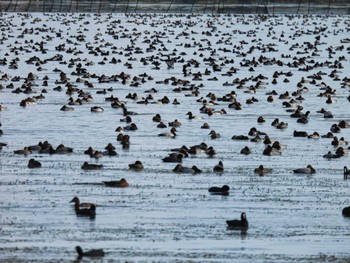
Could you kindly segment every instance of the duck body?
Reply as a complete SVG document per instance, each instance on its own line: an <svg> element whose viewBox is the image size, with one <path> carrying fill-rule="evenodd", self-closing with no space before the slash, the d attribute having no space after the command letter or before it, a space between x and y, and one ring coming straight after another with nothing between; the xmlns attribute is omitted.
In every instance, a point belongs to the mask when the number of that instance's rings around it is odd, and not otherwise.
<svg viewBox="0 0 350 263"><path fill-rule="evenodd" d="M142 163L143 162L136 160L138 161L134 161L136 162L132 164L129 164L129 168L135 171L140 171L144 169L144 167Z"/></svg>
<svg viewBox="0 0 350 263"><path fill-rule="evenodd" d="M310 165L309 165L305 168L300 168L293 170L294 173L301 174L315 174L316 172L316 170Z"/></svg>
<svg viewBox="0 0 350 263"><path fill-rule="evenodd" d="M96 208L96 205L92 203L80 203L80 199L77 197L75 197L69 202L72 203L74 202L75 204L75 208L76 210L82 208L80 207L85 208L90 208L93 204Z"/></svg>
<svg viewBox="0 0 350 263"><path fill-rule="evenodd" d="M343 208L342 213L343 216L346 217L350 217L350 206L348 207Z"/></svg>
<svg viewBox="0 0 350 263"><path fill-rule="evenodd" d="M127 179L122 178L121 180L113 181L103 181L104 184L109 187L115 187L124 188L129 186L129 183L125 180Z"/></svg>
<svg viewBox="0 0 350 263"><path fill-rule="evenodd" d="M30 159L28 163L28 168L32 169L35 168L40 168L42 166L40 162L34 159Z"/></svg>
<svg viewBox="0 0 350 263"><path fill-rule="evenodd" d="M188 174L192 174L201 173L201 170L195 166L192 166L192 168L188 167L185 167L180 164L178 164L173 170L173 172L178 173Z"/></svg>
<svg viewBox="0 0 350 263"><path fill-rule="evenodd" d="M86 170L99 170L101 169L103 165L102 164L98 165L100 164L89 164L88 162L84 162L84 163L81 167L81 169Z"/></svg>
<svg viewBox="0 0 350 263"><path fill-rule="evenodd" d="M75 211L77 216L87 216L91 218L94 218L96 214L96 207L93 203L89 208L85 208L81 209L79 206L75 206Z"/></svg>
<svg viewBox="0 0 350 263"><path fill-rule="evenodd" d="M350 170L348 170L348 169L345 165L344 168L344 180L348 179L348 175L350 175Z"/></svg>
<svg viewBox="0 0 350 263"><path fill-rule="evenodd" d="M228 226L228 229L233 230L240 230L244 232L248 230L249 226L249 224L246 217L246 215L243 211L243 213L241 213L241 218L240 220L234 219L236 220L227 220L226 222Z"/></svg>
<svg viewBox="0 0 350 263"><path fill-rule="evenodd" d="M101 249L95 249L84 252L80 246L76 246L76 251L78 254L78 258L81 259L83 257L103 257L105 254L103 250Z"/></svg>
<svg viewBox="0 0 350 263"><path fill-rule="evenodd" d="M215 195L221 195L225 196L229 195L229 193L230 187L228 185L224 185L221 187L210 187L208 190L210 194Z"/></svg>
<svg viewBox="0 0 350 263"><path fill-rule="evenodd" d="M265 168L263 167L265 166L261 165L253 171L255 172L255 173L261 176L265 175L263 174L271 173L272 171L272 169L270 168Z"/></svg>
<svg viewBox="0 0 350 263"><path fill-rule="evenodd" d="M213 171L216 173L223 173L224 171L224 169L222 161L218 161L220 162L218 164L214 166Z"/></svg>

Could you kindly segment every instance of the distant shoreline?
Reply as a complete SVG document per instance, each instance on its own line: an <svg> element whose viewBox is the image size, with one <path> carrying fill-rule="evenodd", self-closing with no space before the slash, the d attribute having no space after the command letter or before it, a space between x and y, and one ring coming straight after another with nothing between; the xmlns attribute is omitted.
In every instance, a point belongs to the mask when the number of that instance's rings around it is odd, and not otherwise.
<svg viewBox="0 0 350 263"><path fill-rule="evenodd" d="M299 0L290 1L282 0L262 0L248 1L240 0L222 1L218 0L212 1L205 0L201 1L176 0L158 1L156 3L145 0L140 1L120 0L90 0L81 1L77 0L62 0L58 1L50 0L8 0L0 2L0 12L60 12L65 13L70 12L93 13L203 13L207 14L214 13L237 14L311 14L318 15L350 15L350 2L343 0L320 0L316 1L308 0L303 1Z"/></svg>

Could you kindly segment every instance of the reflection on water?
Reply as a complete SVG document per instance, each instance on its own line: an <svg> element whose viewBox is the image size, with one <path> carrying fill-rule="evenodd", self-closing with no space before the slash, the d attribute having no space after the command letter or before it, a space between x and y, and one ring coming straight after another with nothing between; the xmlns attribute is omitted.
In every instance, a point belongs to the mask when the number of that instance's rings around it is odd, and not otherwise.
<svg viewBox="0 0 350 263"><path fill-rule="evenodd" d="M1 79L0 102L8 108L0 113L3 135L0 140L7 143L0 152L1 261L63 261L76 259L74 247L79 244L83 249L104 248L106 260L129 261L206 261L231 262L239 257L241 262L283 262L338 261L348 258L348 232L350 221L341 216L341 209L349 204L348 190L349 182L343 180L343 167L348 164L348 146L344 143L345 157L327 160L322 155L336 149L329 138L312 139L292 136L294 130L327 134L332 124L348 119L349 89L347 82L349 63L348 17L291 17L281 16L271 17L216 15L142 15L44 14L9 14L0 15L3 32L1 48ZM174 148L197 145L203 142L214 147L216 154L211 157L199 150L183 159L182 165L186 167L198 166L203 172L192 175L172 172L176 164L161 161ZM266 94L274 90L279 94L298 91L298 84L304 76L308 91L299 95L305 98L292 105L303 105L303 112L310 110L307 124L297 122L281 103L286 100L275 94L269 103ZM124 118L122 108L113 108L105 98L112 95L125 102L128 111L136 112L132 119L139 129L123 131L130 136L130 148L125 150L117 139L116 127L129 125L119 120ZM235 135L247 135L252 126L269 135L272 141L280 141L281 149L278 155L263 155L265 143L231 139ZM74 87L90 93L94 101L74 106L74 111L60 111L61 107L68 104L69 97L78 98L78 91L66 95L67 85L58 83L60 73L53 69L64 71ZM73 148L73 152L66 154L33 153L28 155L17 155L14 151L46 140L56 149L61 144ZM76 195L83 202L97 203L96 218L77 217L70 201ZM182 123L175 138L159 137L159 133L171 130L157 128L152 119L158 112L166 125L176 119ZM237 219L245 211L250 224L246 235L226 229L226 220ZM112 143L118 155L91 158L83 152L91 147L102 152L108 143ZM127 81L100 82L91 74L111 76L122 72L132 75ZM12 92L21 86L29 72L36 73L32 92ZM209 195L208 187L230 185L230 196ZM244 109L238 110L228 107L232 101L218 100L233 91ZM333 104L326 103L326 97L318 96L327 85L336 90ZM101 182L117 180L124 178L131 184L126 188L107 187ZM203 114L199 110L205 103L212 99L218 104L206 104L216 112L225 109L227 114ZM41 94L43 88L45 98L25 107L18 106L23 99ZM291 171L312 164L316 171L314 175L296 175ZM253 172L261 164L273 170L262 177ZM83 162L103 165L101 170L82 170ZM270 124L276 118L289 124L287 129L278 129ZM41 161L42 169L29 169L27 165L30 158ZM143 161L144 169L138 173L128 168L137 160ZM168 69L164 54L181 57ZM79 62L90 74L82 76L73 75ZM329 120L316 111L323 107L332 112L335 117ZM163 81L172 78L190 81L188 86ZM213 166L223 161L224 173L213 173ZM151 88L157 89L148 103L139 103L147 97ZM341 129L337 136L349 139L349 129ZM179 105L156 102L167 96L171 103L177 98ZM253 78L260 75L266 76L257 88ZM211 139L209 134L212 129L221 134L220 138ZM187 119L189 110L203 119ZM246 145L252 150L250 155L239 153ZM24 62L33 57L39 57L40 64ZM101 106L104 112L91 112L92 106ZM318 73L321 78L313 82L307 77ZM292 63L307 56L298 67L293 67ZM199 95L193 96L191 85L198 88ZM64 56L62 61L51 60L58 54ZM130 93L137 93L137 99L125 98ZM258 116L264 116L266 123L257 123ZM211 126L210 130L199 128L206 122ZM214 71L210 57L221 70ZM187 76L183 75L183 64L187 64ZM253 96L258 100L253 103L245 103ZM252 61L258 61L255 66L243 66ZM237 78L246 80L240 84L233 81ZM341 60L343 68L337 66L336 60ZM47 75L48 86L42 85ZM119 62L111 64L113 56ZM305 68L319 62L315 68ZM39 49L43 40L45 50ZM64 91L54 89L61 85ZM207 70L211 71L210 75L203 74Z"/></svg>

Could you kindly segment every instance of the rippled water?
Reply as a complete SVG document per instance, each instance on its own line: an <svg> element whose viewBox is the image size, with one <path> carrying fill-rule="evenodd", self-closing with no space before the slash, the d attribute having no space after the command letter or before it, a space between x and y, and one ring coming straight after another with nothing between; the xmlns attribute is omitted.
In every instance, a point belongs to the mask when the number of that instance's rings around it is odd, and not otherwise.
<svg viewBox="0 0 350 263"><path fill-rule="evenodd" d="M329 75L333 68L324 66L305 72L285 65L295 57L310 56L305 64L312 64L309 60L333 62L344 55L343 69L338 69L339 80L349 76L349 42L341 43L348 35L350 21L348 16L322 17L295 17L279 16L263 18L255 16L164 15L140 16L110 15L22 14L18 15L1 13L1 59L7 58L7 65L0 65L0 75L25 76L30 72L37 74L35 94L11 93L24 83L1 80L0 103L7 107L0 115L4 135L0 137L0 141L9 144L0 151L0 252L0 260L5 262L40 261L71 261L76 259L75 245L81 245L84 249L103 248L107 255L100 261L159 262L180 261L203 262L320 262L325 261L346 262L350 260L349 248L350 221L341 215L342 208L349 205L349 182L343 180L343 167L350 164L348 154L338 159L327 160L321 156L336 149L329 139L322 138L317 140L293 137L293 130L317 131L322 135L328 132L332 124L349 119L349 87L341 88L342 83L324 74L317 84L323 82L337 90L334 104L326 104L326 98L316 96L320 93L319 86L308 83L309 92L301 95L306 99L299 104L311 112L308 125L297 123L282 105L283 101L276 96L272 103L266 101L266 93L276 89L278 94L296 91L300 79L321 71ZM42 65L43 71L38 71L37 66L24 63L29 57L37 56L42 60L61 53L65 61L80 58L83 65L90 73L110 75L126 72L133 77L145 73L155 78L132 88L129 81L124 85L120 82L100 83L94 78L86 79L94 85L92 89L74 81L78 77L69 74L75 70L52 60ZM182 63L178 62L169 70L163 60L158 71L152 64L142 65L140 58L168 54L174 51L186 61L194 59L200 62L198 67L188 67L192 73L201 72L212 68L202 60L212 54L219 64L233 58L233 63L222 64L222 72L213 72L198 82L182 75ZM175 164L161 162L172 148L195 145L202 142L214 147L218 153L212 159L200 153L184 159L183 166L197 165L204 172L196 175L176 174L172 172ZM91 93L95 101L75 107L74 111L64 112L59 109L68 102L69 95L54 90L59 73L52 71L56 68L62 70L78 88ZM118 126L126 126L119 120L124 117L121 110L112 108L105 98L112 95L126 101L127 109L139 113L131 117L138 127L137 131L126 132L131 138L130 148L126 151L116 140ZM244 109L240 111L228 108L229 102L217 101L216 109L225 109L228 114L208 116L199 112L202 103L195 101L211 92L220 97L234 90ZM284 145L280 156L263 156L264 143L230 140L233 135L247 134L251 127L256 127ZM15 155L13 151L45 140L56 147L60 144L74 148L73 154L65 155L33 154L26 156ZM267 77L266 83L253 94L245 93L246 89L222 85L237 78L247 78L261 74ZM186 96L190 91L174 92L175 85L155 83L173 76L187 80L196 85L204 84L198 97ZM77 217L69 201L75 196L79 196L82 202L97 202L97 214L95 220ZM154 87L159 91L152 96L157 100L167 96L172 102L176 97L181 105L152 103L145 105L124 97L130 92L146 97L145 91ZM151 119L158 112L166 123L178 119L182 124L175 139L158 137L159 133L169 129L159 129ZM226 229L226 220L237 218L245 211L250 225L247 235ZM262 55L284 61L284 66L259 64L253 71L239 65L246 59L258 58ZM101 150L110 142L115 146L119 156L95 159L83 154L89 146ZM111 52L104 65L98 64L105 56L89 54L86 45L98 46L107 42L113 43L100 49ZM225 197L208 195L209 186L228 184L231 188L230 195ZM19 106L20 100L39 94L43 88L48 89L44 99L24 108ZM101 181L118 180L123 177L131 184L129 188L106 188ZM311 176L293 174L292 170L312 163L317 172ZM263 52L257 49L243 57L238 52L247 52L251 46L265 47L269 43L274 43L275 52ZM85 162L104 164L101 171L83 171L80 166ZM277 84L272 84L274 71L292 72L289 83L283 83L284 75L277 78ZM209 130L199 129L205 121L222 136L218 139L210 140ZM46 54L35 51L27 41L32 39L34 43L45 41ZM270 125L275 117L289 124L287 130L279 130ZM313 43L319 35L318 56L311 57L312 49L306 49L307 42ZM274 170L261 178L253 172L261 164ZM141 160L146 168L140 172L128 170L128 164ZM57 45L65 43L66 48L81 50L83 54L75 54L54 50ZM42 162L42 169L27 169L27 163L31 157ZM220 159L224 162L225 172L219 176L211 171ZM18 37L25 28L36 29L45 27L50 30ZM333 112L335 119L326 119L316 111L323 107ZM124 49L133 45L141 48L142 53L130 53ZM203 120L188 120L187 111L202 116ZM19 57L18 69L9 69L9 61ZM89 110L93 106L102 106L105 112L95 114ZM113 28L119 39L114 39L106 33L106 28ZM349 129L342 129L338 136L349 140ZM239 69L235 75L223 76L232 66ZM245 145L253 152L247 156L239 153ZM95 92L110 87L114 89L103 95ZM267 123L257 124L257 118L261 115L265 117ZM252 104L244 102L253 96L260 101ZM42 86L44 75L49 76L48 87ZM77 42L75 36L85 34L85 41ZM15 46L25 48L14 54L10 49ZM112 57L122 60L116 64L108 63ZM335 52L330 56L326 49L331 46ZM132 63L133 69L126 69L125 62ZM146 51L152 41L156 49ZM96 62L92 67L84 64L89 61ZM255 85L254 81L248 81L245 86ZM297 43L301 46L292 50L291 46ZM219 81L208 81L216 75ZM5 87L11 83L15 84L13 89ZM61 38L55 35L61 30ZM292 56L282 58L282 54Z"/></svg>

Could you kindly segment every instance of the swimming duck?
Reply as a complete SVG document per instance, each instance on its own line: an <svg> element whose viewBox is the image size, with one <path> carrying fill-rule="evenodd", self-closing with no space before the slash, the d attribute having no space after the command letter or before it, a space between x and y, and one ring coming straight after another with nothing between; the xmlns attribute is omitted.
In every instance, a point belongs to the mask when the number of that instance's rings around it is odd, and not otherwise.
<svg viewBox="0 0 350 263"><path fill-rule="evenodd" d="M141 161L137 160L137 161L134 162L136 163L129 164L129 169L135 170L136 171L140 171L144 169L144 167Z"/></svg>
<svg viewBox="0 0 350 263"><path fill-rule="evenodd" d="M175 154L171 154L161 160L164 162L182 162L184 155L181 153L173 153Z"/></svg>
<svg viewBox="0 0 350 263"><path fill-rule="evenodd" d="M16 154L20 154L27 155L32 153L32 152L28 147L24 147L24 149L20 150L15 150L14 153Z"/></svg>
<svg viewBox="0 0 350 263"><path fill-rule="evenodd" d="M259 175L262 176L265 174L273 172L272 171L272 169L270 168L264 168L263 164L262 166L261 164L259 167L254 169L254 172Z"/></svg>
<svg viewBox="0 0 350 263"><path fill-rule="evenodd" d="M229 193L230 187L228 185L224 185L221 187L211 187L207 190L213 195L221 195L225 196L229 195Z"/></svg>
<svg viewBox="0 0 350 263"><path fill-rule="evenodd" d="M60 110L63 111L72 111L75 109L73 107L69 107L65 105L63 106L62 106Z"/></svg>
<svg viewBox="0 0 350 263"><path fill-rule="evenodd" d="M36 168L40 168L42 166L40 162L34 159L30 159L27 166L29 166L27 167L31 169Z"/></svg>
<svg viewBox="0 0 350 263"><path fill-rule="evenodd" d="M90 208L93 204L96 208L96 204L90 203L85 203L87 202L81 203L80 204L80 199L76 196L69 202L71 203L75 203L75 210L81 209L79 208L81 207L86 208Z"/></svg>
<svg viewBox="0 0 350 263"><path fill-rule="evenodd" d="M177 131L175 127L174 127L168 132L158 134L158 136L166 137L175 138L176 136L176 131Z"/></svg>
<svg viewBox="0 0 350 263"><path fill-rule="evenodd" d="M129 186L129 184L126 180L126 179L123 178L117 181L103 181L104 184L109 187L115 187L124 188Z"/></svg>
<svg viewBox="0 0 350 263"><path fill-rule="evenodd" d="M220 138L220 133L215 132L217 131L212 130L211 131L208 135L211 135L211 139L215 139Z"/></svg>
<svg viewBox="0 0 350 263"><path fill-rule="evenodd" d="M185 115L188 115L188 119L192 120L193 119L198 119L196 120L201 119L203 118L200 116L194 116L192 112L190 111Z"/></svg>
<svg viewBox="0 0 350 263"><path fill-rule="evenodd" d="M176 165L172 172L179 173L192 174L201 173L201 171L198 167L194 166L192 166L192 168L181 166L183 165L180 164Z"/></svg>
<svg viewBox="0 0 350 263"><path fill-rule="evenodd" d="M344 178L345 180L348 179L348 175L350 175L350 170L348 170L347 166L344 166Z"/></svg>
<svg viewBox="0 0 350 263"><path fill-rule="evenodd" d="M181 126L181 122L176 119L173 121L168 123L169 126L176 128Z"/></svg>
<svg viewBox="0 0 350 263"><path fill-rule="evenodd" d="M77 216L87 216L91 218L94 218L96 214L96 207L93 203L89 208L85 208L81 209L80 208L79 206L75 205L75 211Z"/></svg>
<svg viewBox="0 0 350 263"><path fill-rule="evenodd" d="M201 127L201 129L210 129L210 127L208 123L204 123Z"/></svg>
<svg viewBox="0 0 350 263"><path fill-rule="evenodd" d="M342 213L343 216L346 217L350 217L350 206L348 207L343 208Z"/></svg>
<svg viewBox="0 0 350 263"><path fill-rule="evenodd" d="M218 164L214 166L213 171L216 173L223 173L224 171L224 167L222 161L218 161L220 162Z"/></svg>
<svg viewBox="0 0 350 263"><path fill-rule="evenodd" d="M89 164L88 162L84 162L84 163L81 167L81 169L86 170L97 170L101 169L103 165L102 164L98 165L100 164Z"/></svg>
<svg viewBox="0 0 350 263"><path fill-rule="evenodd" d="M241 149L240 153L245 155L249 155L251 152L251 151L248 146L246 146L242 149Z"/></svg>
<svg viewBox="0 0 350 263"><path fill-rule="evenodd" d="M84 252L80 246L76 246L75 248L77 253L78 253L78 259L80 259L84 257L103 257L105 254L103 250L101 249L95 249Z"/></svg>
<svg viewBox="0 0 350 263"><path fill-rule="evenodd" d="M97 106L93 106L92 108L91 106L91 112L102 112L105 110L101 107Z"/></svg>
<svg viewBox="0 0 350 263"><path fill-rule="evenodd" d="M316 173L316 171L311 165L307 165L307 167L305 168L300 168L293 170L294 173L301 174L312 174Z"/></svg>
<svg viewBox="0 0 350 263"><path fill-rule="evenodd" d="M241 230L243 234L244 233L248 230L249 224L246 217L246 215L243 211L243 213L241 213L241 218L240 220L234 219L236 220L227 220L226 222L228 226L228 229L233 230Z"/></svg>
<svg viewBox="0 0 350 263"><path fill-rule="evenodd" d="M160 114L157 114L152 118L153 122L160 122L161 121L161 117Z"/></svg>

